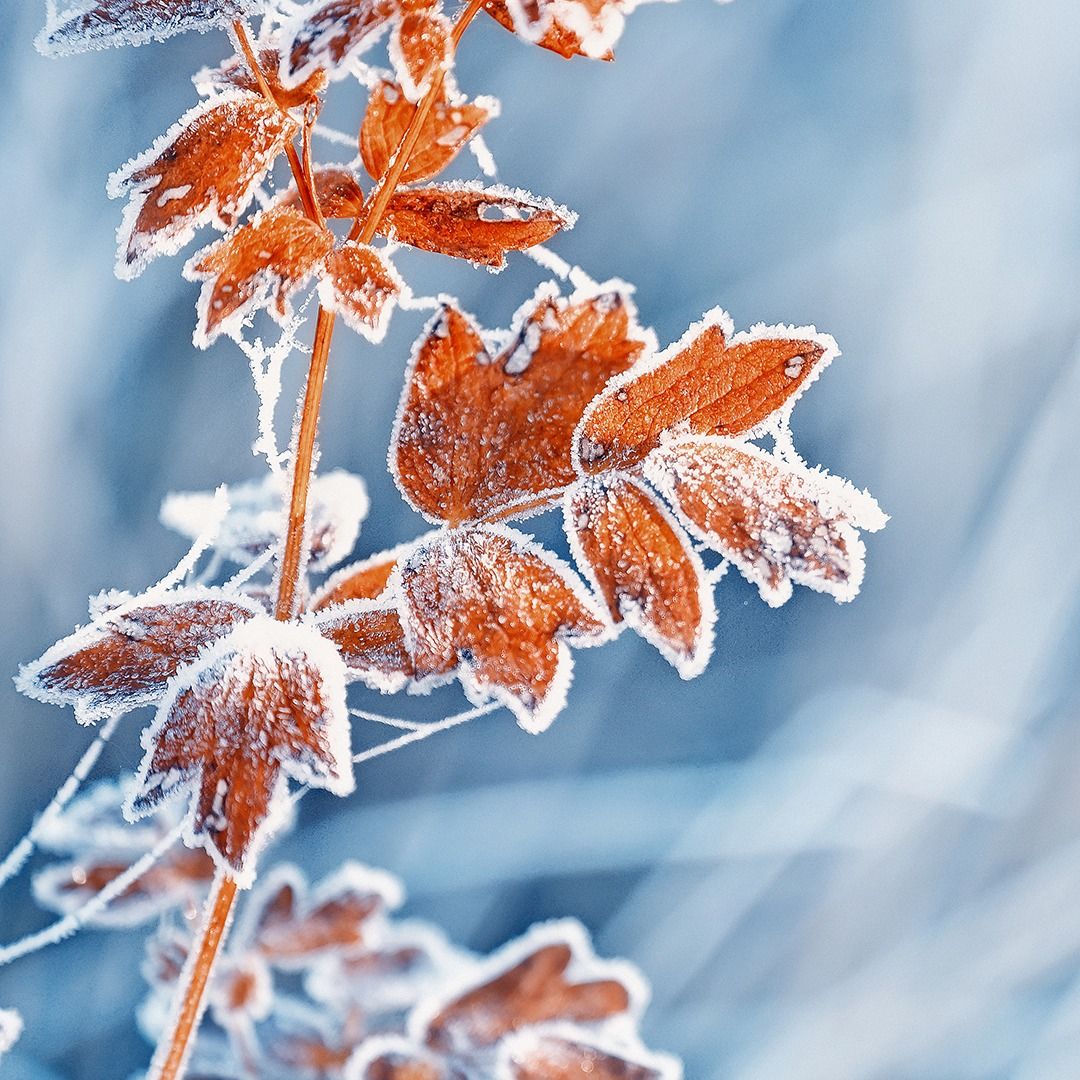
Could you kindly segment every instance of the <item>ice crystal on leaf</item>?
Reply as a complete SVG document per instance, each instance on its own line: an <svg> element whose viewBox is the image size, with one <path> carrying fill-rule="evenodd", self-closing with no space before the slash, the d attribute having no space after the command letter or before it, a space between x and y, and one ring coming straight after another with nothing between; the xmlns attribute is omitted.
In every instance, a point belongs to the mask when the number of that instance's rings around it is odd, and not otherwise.
<svg viewBox="0 0 1080 1080"><path fill-rule="evenodd" d="M253 879L255 855L267 837L286 792L286 777L345 796L353 789L344 665L336 649L313 629L261 617L244 624L202 654L173 681L152 726L144 731L142 742L146 753L124 811L136 818L152 811L165 799L190 789L192 809L187 836L190 845L203 844L214 858L243 881Z"/></svg>
<svg viewBox="0 0 1080 1080"><path fill-rule="evenodd" d="M192 239L199 228L209 224L223 231L231 228L251 203L256 188L300 126L270 101L239 89L216 95L188 111L175 126L146 151L109 177L108 195L129 198L118 233L117 275L127 280L136 276L157 256L175 254Z"/></svg>
<svg viewBox="0 0 1080 1080"><path fill-rule="evenodd" d="M449 68L452 55L451 36L451 25L448 19L437 10L428 10L422 5L412 10L404 10L393 28L388 49L399 85L408 101L417 102L431 85L431 80Z"/></svg>
<svg viewBox="0 0 1080 1080"><path fill-rule="evenodd" d="M347 62L374 44L399 11L395 0L315 0L300 7L296 15L285 23L282 30L282 40L288 43L283 52L281 67L282 79L288 85L306 80L315 70L324 69L334 78L347 74Z"/></svg>
<svg viewBox="0 0 1080 1080"><path fill-rule="evenodd" d="M213 27L225 25L238 18L256 14L265 8L267 0L84 0L57 11L51 9L48 23L37 38L37 48L47 56L61 56L93 49L163 40L176 34L191 30L205 31Z"/></svg>
<svg viewBox="0 0 1080 1080"><path fill-rule="evenodd" d="M257 60L264 80L276 102L284 109L296 108L310 101L325 90L328 82L325 71L316 70L300 84L287 87L282 84L279 75L280 57L276 48L271 45L258 49ZM200 94L207 96L232 88L238 88L256 94L262 94L262 88L245 57L233 55L216 67L203 69L193 77L193 83Z"/></svg>
<svg viewBox="0 0 1080 1080"><path fill-rule="evenodd" d="M316 200L324 217L328 219L356 218L363 212L364 196L355 173L345 165L327 165L314 168L313 178ZM275 205L299 208L301 204L299 192L293 183Z"/></svg>
<svg viewBox="0 0 1080 1080"><path fill-rule="evenodd" d="M614 59L613 48L623 31L626 14L636 5L632 0L488 0L484 8L502 25L525 39L568 59L577 56L608 60Z"/></svg>

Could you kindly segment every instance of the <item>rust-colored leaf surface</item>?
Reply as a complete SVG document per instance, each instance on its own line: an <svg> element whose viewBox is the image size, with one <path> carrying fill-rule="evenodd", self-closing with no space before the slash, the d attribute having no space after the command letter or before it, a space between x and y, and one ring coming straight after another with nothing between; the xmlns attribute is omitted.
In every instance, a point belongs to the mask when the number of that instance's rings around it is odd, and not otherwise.
<svg viewBox="0 0 1080 1080"><path fill-rule="evenodd" d="M402 290L402 282L386 255L371 246L348 241L327 257L320 274L320 300L325 308L340 315L349 327L372 342L380 342L385 335L393 309Z"/></svg>
<svg viewBox="0 0 1080 1080"><path fill-rule="evenodd" d="M21 670L18 682L20 690L37 699L61 705L74 704L86 720L154 702L164 691L167 683L182 666L195 660L205 647L260 611L257 604L203 590L190 589L101 619L58 642L37 661Z"/></svg>
<svg viewBox="0 0 1080 1080"><path fill-rule="evenodd" d="M410 10L406 10L394 26L390 44L390 55L398 82L407 99L417 102L427 90L433 77L446 69L452 56L451 39L451 25L448 19L439 12L421 6Z"/></svg>
<svg viewBox="0 0 1080 1080"><path fill-rule="evenodd" d="M589 409L581 426L579 448L581 467L587 474L636 465L658 444L662 434L680 424L694 434L738 435L752 430L795 398L809 378L836 352L832 339L805 329L763 328L731 338L727 318L714 318L641 368L613 382Z"/></svg>
<svg viewBox="0 0 1080 1080"><path fill-rule="evenodd" d="M572 226L575 216L545 200L540 200L501 187L483 188L465 185L447 184L398 191L390 200L387 211L380 224L380 233L391 233L400 243L499 269L505 266L505 252L525 249L545 242L559 231Z"/></svg>
<svg viewBox="0 0 1080 1080"><path fill-rule="evenodd" d="M195 337L195 343L205 348L222 333L237 329L254 310L274 304L270 312L281 320L288 316L288 300L305 282L333 248L333 235L292 207L283 206L267 209L223 239L196 253L183 269L188 280L205 282L198 305L199 317Z"/></svg>
<svg viewBox="0 0 1080 1080"><path fill-rule="evenodd" d="M316 197L323 216L328 219L354 219L363 212L364 195L355 175L348 169L342 166L321 166L314 169L314 182ZM300 209L302 205L299 193L294 185L287 190L278 205Z"/></svg>
<svg viewBox="0 0 1080 1080"><path fill-rule="evenodd" d="M137 276L154 256L175 253L193 237L198 228L210 224L223 230L231 228L250 204L255 189L299 127L266 99L238 91L235 95L214 98L191 109L174 128L148 150L110 177L108 191L111 197L129 196L119 237L118 275L125 278Z"/></svg>
<svg viewBox="0 0 1080 1080"><path fill-rule="evenodd" d="M397 561L397 553L388 552L379 554L344 567L334 573L313 597L310 606L312 610L317 611L355 599L377 599L384 591Z"/></svg>
<svg viewBox="0 0 1080 1080"><path fill-rule="evenodd" d="M671 499L680 515L703 541L730 559L747 579L757 585L764 600L775 606L791 597L793 581L833 595L840 601L856 595L863 575L864 548L853 525L853 510L845 505L844 494L812 474L795 469L752 446L736 446L719 439L696 438L665 445L649 460L648 475Z"/></svg>
<svg viewBox="0 0 1080 1080"><path fill-rule="evenodd" d="M657 1069L632 1061L626 1057L605 1052L587 1043L546 1034L539 1037L522 1040L514 1046L508 1056L507 1063L510 1080L662 1080L663 1074Z"/></svg>
<svg viewBox="0 0 1080 1080"><path fill-rule="evenodd" d="M704 579L704 570L687 537L648 489L626 474L616 473L572 487L564 506L567 531L583 569L596 585L607 604L614 623L625 617L687 677L701 672L711 649L711 626L715 616L711 592Z"/></svg>
<svg viewBox="0 0 1080 1080"><path fill-rule="evenodd" d="M567 59L580 56L609 61L614 59L612 47L622 32L624 18L622 12L624 5L617 0L519 0L513 12L506 0L489 0L484 9L507 29L538 45Z"/></svg>
<svg viewBox="0 0 1080 1080"><path fill-rule="evenodd" d="M60 14L47 25L38 38L38 47L47 55L60 56L92 49L128 44L136 45L154 40L162 40L187 30L205 30L259 12L266 0L83 0L74 4L63 5Z"/></svg>
<svg viewBox="0 0 1080 1080"><path fill-rule="evenodd" d="M431 179L449 165L463 147L496 112L496 103L491 99L452 101L444 93L428 114L420 130L419 138L402 174L401 183L411 183ZM418 107L409 101L398 84L384 81L371 90L360 134L360 148L365 167L372 177L379 178L388 170L392 158Z"/></svg>
<svg viewBox="0 0 1080 1080"><path fill-rule="evenodd" d="M286 777L344 795L354 788L343 667L334 647L304 626L280 623L265 617L241 625L200 664L188 669L177 679L143 740L146 752L128 810L137 817L153 812L163 800L189 789L192 794L192 816L188 835L198 839L235 877L251 878L255 855L286 792Z"/></svg>
<svg viewBox="0 0 1080 1080"><path fill-rule="evenodd" d="M327 606L320 611L316 623L319 631L337 647L350 673L377 688L389 692L400 690L415 674L415 667L411 653L407 645L398 612L394 609L378 607L362 601Z"/></svg>
<svg viewBox="0 0 1080 1080"><path fill-rule="evenodd" d="M258 50L259 67L266 83L278 104L287 109L296 108L310 101L327 88L327 77L324 71L315 70L302 82L294 86L287 87L282 84L279 72L281 59L277 50L271 47ZM202 94L228 87L234 87L259 95L263 91L245 57L233 55L216 68L204 70L195 76L194 81L197 88Z"/></svg>
<svg viewBox="0 0 1080 1080"><path fill-rule="evenodd" d="M403 1049L389 1051L379 1055L367 1064L362 1073L358 1074L357 1080L466 1080L465 1074L431 1058L420 1051L411 1051Z"/></svg>
<svg viewBox="0 0 1080 1080"><path fill-rule="evenodd" d="M302 11L296 20L286 25L283 39L287 42L285 72L288 82L300 81L319 68L332 72L371 46L396 12L396 5L390 0L330 0L326 3L310 5Z"/></svg>
<svg viewBox="0 0 1080 1080"><path fill-rule="evenodd" d="M510 344L493 357L470 318L450 306L443 310L422 338L405 388L402 409L391 452L401 489L412 504L430 517L455 524L532 506L573 479L571 449L574 430L588 402L601 390L610 377L627 369L647 346L630 302L616 291L564 299L543 290L523 316Z"/></svg>
<svg viewBox="0 0 1080 1080"><path fill-rule="evenodd" d="M573 957L571 948L564 944L552 944L540 948L508 970L486 983L467 992L441 1009L428 1025L426 1039L430 1046L446 1053L494 1045L506 1036L524 1027L556 1021L597 1022L625 1012L630 1004L628 990L619 981L607 979L579 983L567 978L566 972Z"/></svg>
<svg viewBox="0 0 1080 1080"><path fill-rule="evenodd" d="M570 569L528 542L526 537L507 529L463 528L442 532L402 561L403 619L418 678L444 679L457 673L471 697L482 699L493 697L507 705L527 731L545 730L563 703L573 664L567 644L594 645L606 637L610 630L600 610L594 607Z"/></svg>

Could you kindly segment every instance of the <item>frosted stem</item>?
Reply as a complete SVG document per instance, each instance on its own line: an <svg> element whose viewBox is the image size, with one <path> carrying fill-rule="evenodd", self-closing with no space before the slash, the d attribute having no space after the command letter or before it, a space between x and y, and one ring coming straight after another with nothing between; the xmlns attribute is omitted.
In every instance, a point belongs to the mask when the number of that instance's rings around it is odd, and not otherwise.
<svg viewBox="0 0 1080 1080"><path fill-rule="evenodd" d="M386 742L353 756L353 763L361 763L385 755L412 743L421 741L435 734L449 729L495 711L502 707L499 703L494 702L449 717L441 721L428 723L395 739Z"/></svg>

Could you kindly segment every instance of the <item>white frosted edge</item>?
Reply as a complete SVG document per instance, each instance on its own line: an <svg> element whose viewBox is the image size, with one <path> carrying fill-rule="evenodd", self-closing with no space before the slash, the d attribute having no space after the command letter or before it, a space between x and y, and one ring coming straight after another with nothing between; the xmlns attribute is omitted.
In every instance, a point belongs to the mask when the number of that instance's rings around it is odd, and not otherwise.
<svg viewBox="0 0 1080 1080"><path fill-rule="evenodd" d="M280 51L279 78L283 86L290 89L300 85L319 69L324 70L331 81L338 81L351 75L353 61L362 53L374 45L390 26L388 21L381 22L352 42L339 62L332 61L328 54L328 44L333 35L333 30L318 35L314 40L318 43L311 49L309 61L294 72L290 70L290 57L293 44L310 16L328 4L324 2L316 2L297 7L295 14L282 22L280 33L281 47Z"/></svg>
<svg viewBox="0 0 1080 1080"><path fill-rule="evenodd" d="M393 611L401 617L397 596L392 590L392 581L380 596L374 599L358 598L335 604L316 612L305 613L301 620L321 633L353 621L358 616ZM415 686L415 682L405 672L389 673L376 668L356 665L342 654L342 661L346 666L347 675L350 680L358 680L370 688L386 695L394 694Z"/></svg>
<svg viewBox="0 0 1080 1080"><path fill-rule="evenodd" d="M701 674L707 666L713 652L716 611L713 589L700 557L686 532L668 508L643 484L626 472L608 472L597 477L580 480L568 488L563 500L564 526L568 542L575 561L598 598L603 597L598 578L590 561L585 554L575 522L574 499L578 494L589 493L603 497L612 486L618 483L631 485L647 495L656 511L681 541L687 560L693 567L702 617L696 630L693 647L688 654L675 648L645 616L643 605L630 597L618 597L619 610L626 624L659 652L685 681Z"/></svg>
<svg viewBox="0 0 1080 1080"><path fill-rule="evenodd" d="M124 818L133 822L154 812L158 805L193 788L199 772L198 766L159 785L159 797L154 804L140 809L135 805L154 777L151 766L158 737L169 724L171 711L178 697L204 679L219 679L235 656L249 654L271 669L280 655L299 655L319 673L324 708L323 733L329 763L307 756L296 759L277 759L280 771L267 814L249 843L244 865L238 870L225 860L206 834L198 832L194 823L198 792L191 790L183 837L188 847L203 847L221 870L233 877L243 889L253 885L258 852L292 815L292 803L288 791L288 779L345 797L354 790L349 717L346 702L346 668L336 647L303 622L281 622L262 613L205 649L195 663L187 666L171 679L153 722L143 730L140 741L145 754L123 808Z"/></svg>
<svg viewBox="0 0 1080 1080"><path fill-rule="evenodd" d="M354 309L342 300L331 278L325 273L319 270L318 296L323 307L341 316L348 327L372 344L380 344L384 339L389 328L393 312L402 297L412 295L409 287L392 262L387 251L350 241L342 247L369 247L379 260L393 283L396 292L390 294L379 311L377 320L373 323L358 317Z"/></svg>
<svg viewBox="0 0 1080 1080"><path fill-rule="evenodd" d="M525 204L525 207L534 211L546 211L552 213L563 222L563 229L571 229L578 221L578 214L548 197L536 195L525 189L499 184L490 184L483 180L449 180L425 185L424 189L433 189L448 193L479 193L489 197L493 203L504 202Z"/></svg>
<svg viewBox="0 0 1080 1080"><path fill-rule="evenodd" d="M565 705L573 673L573 661L570 646L581 648L597 646L613 639L615 632L606 609L598 604L584 583L568 564L521 532L500 524L486 524L457 529L439 530L420 541L407 560L396 567L390 578L402 599L399 612L408 650L416 653L417 637L402 571L417 560L422 560L430 548L436 545L447 548L475 537L494 536L508 541L517 555L539 560L560 579L582 606L604 629L595 634L577 634L571 631L560 631L555 634L557 648L556 671L546 695L532 709L506 688L481 680L470 662L459 657L453 676L459 680L468 700L477 708L494 700L511 710L522 729L531 734L539 734L546 730ZM433 680L422 679L415 685L422 686ZM439 677L439 684L450 680L446 677Z"/></svg>
<svg viewBox="0 0 1080 1080"><path fill-rule="evenodd" d="M409 103L417 104L431 85L433 79L440 71L445 72L451 70L453 63L452 25L446 16L435 10L430 10L424 13L431 20L438 23L443 33L444 47L444 55L437 65L425 65L423 82L416 83L401 46L401 30L403 23L402 19L395 20L388 43L388 57L396 74L398 84Z"/></svg>
<svg viewBox="0 0 1080 1080"><path fill-rule="evenodd" d="M253 616L261 614L263 609L257 602L237 593L225 593L221 590L195 585L156 591L152 590L133 597L58 641L36 660L21 667L14 681L18 691L35 700L60 706L75 706L77 720L84 725L93 725L103 718L154 703L161 695L160 691L149 689L133 694L122 700L96 700L93 693L48 688L37 681L41 673L59 661L98 642L121 621L144 607L177 605L195 601L208 600L228 603L250 611Z"/></svg>
<svg viewBox="0 0 1080 1080"><path fill-rule="evenodd" d="M366 1074L370 1065L384 1055L401 1054L431 1065L435 1075L439 1075L443 1064L440 1059L423 1047L402 1036L396 1035L375 1035L365 1040L349 1059L342 1074L342 1080L367 1080Z"/></svg>
<svg viewBox="0 0 1080 1080"><path fill-rule="evenodd" d="M190 242L200 228L209 225L225 233L234 225L222 219L214 202L203 210L174 222L170 228L157 230L138 245L135 259L128 263L127 253L142 207L161 182L160 176L137 184L131 180L133 174L153 164L179 137L195 121L215 110L242 104L259 107L267 115L263 118L281 119L279 110L251 92L237 88L200 102L190 109L146 150L112 173L107 180L106 191L110 198L128 197L116 235L118 248L115 272L120 280L132 280L140 275L154 258L174 255ZM254 173L248 186L240 191L233 217L238 220L249 207L259 183L272 166L290 134L287 123L281 136L267 154L263 169Z"/></svg>
<svg viewBox="0 0 1080 1080"><path fill-rule="evenodd" d="M415 545L416 541L407 541L388 549L374 553L364 558L347 564L334 571L313 593L310 600L310 606L317 622L321 612L315 611L324 599L343 583L357 574L386 563L400 561Z"/></svg>

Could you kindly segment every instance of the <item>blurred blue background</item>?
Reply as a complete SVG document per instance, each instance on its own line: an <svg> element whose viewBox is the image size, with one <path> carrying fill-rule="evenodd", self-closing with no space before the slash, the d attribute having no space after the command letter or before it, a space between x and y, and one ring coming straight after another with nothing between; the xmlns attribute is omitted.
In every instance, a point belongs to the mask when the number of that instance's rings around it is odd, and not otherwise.
<svg viewBox="0 0 1080 1080"><path fill-rule="evenodd" d="M469 31L458 68L464 90L500 96L505 113L486 133L505 180L569 203L582 222L552 246L595 276L634 281L643 318L667 342L717 302L743 327L760 320L818 324L845 352L797 408L794 439L805 457L870 488L894 520L870 541L865 590L848 608L803 590L776 612L733 574L719 585L717 652L705 676L685 684L637 637L579 655L569 706L544 737L523 735L504 712L362 768L352 800L305 799L299 831L275 850L321 874L346 855L389 868L407 881L411 912L439 921L460 942L489 949L542 917L577 914L594 932L599 952L636 960L654 984L645 1038L684 1057L690 1079L1075 1078L1080 1057L1080 605L1076 447L1080 420L1080 9L1069 0L740 0L727 6L694 0L636 11L613 64L569 63L515 41L490 22ZM105 174L148 144L196 99L187 76L224 54L222 35L46 62L31 47L43 12L29 0L6 6L1 44L0 214L0 543L0 672L10 673L85 617L84 596L109 585L137 589L164 573L184 547L155 521L162 494L254 476L255 399L242 355L227 340L204 354L190 346L196 288L179 280L179 260L161 260L132 285L111 276L118 207L104 197ZM90 933L0 971L0 1006L19 1007L27 1022L20 1068L40 1078L122 1077L147 1060L132 1014L142 991L139 934ZM384 455L405 359L422 317L404 312L380 351L343 332L334 347L322 441L324 463L364 474L375 504L357 550L364 554L413 536L420 527L385 474ZM68 713L21 699L0 680L0 846L16 841L89 740ZM452 291L488 325L502 325L543 275L523 258L499 278L417 254L400 262L418 289ZM0 896L4 940L45 923L22 878ZM104 758L104 774L134 767L140 717L133 717ZM345 89L330 119L351 127L363 98ZM284 418L303 365L293 359Z"/></svg>

